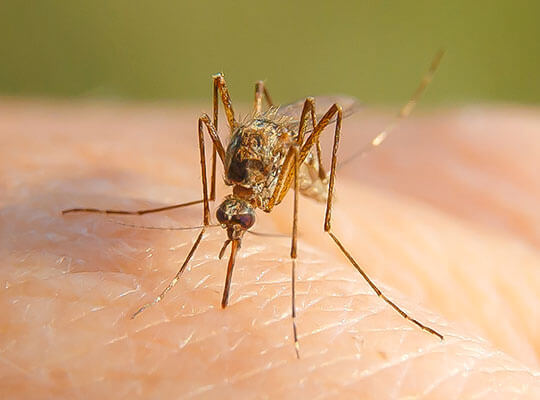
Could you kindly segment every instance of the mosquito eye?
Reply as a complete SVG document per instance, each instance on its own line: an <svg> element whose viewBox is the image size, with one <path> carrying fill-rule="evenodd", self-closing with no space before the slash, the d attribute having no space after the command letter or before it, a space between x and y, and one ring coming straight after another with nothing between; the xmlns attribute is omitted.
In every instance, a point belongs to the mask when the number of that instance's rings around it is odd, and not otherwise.
<svg viewBox="0 0 540 400"><path fill-rule="evenodd" d="M232 222L241 226L242 229L246 230L250 228L254 225L255 221L255 217L254 214L248 213L244 214L234 215L231 219Z"/></svg>

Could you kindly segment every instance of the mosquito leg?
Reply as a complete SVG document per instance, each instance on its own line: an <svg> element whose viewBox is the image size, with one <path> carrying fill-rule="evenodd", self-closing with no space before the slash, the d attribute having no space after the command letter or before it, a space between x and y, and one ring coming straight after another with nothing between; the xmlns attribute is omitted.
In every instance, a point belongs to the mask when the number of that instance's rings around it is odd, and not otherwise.
<svg viewBox="0 0 540 400"><path fill-rule="evenodd" d="M298 151L296 147L293 147L294 155L294 197L292 237L291 246L291 252L290 254L292 266L291 271L291 313L293 329L293 334L295 350L297 358L300 359L300 351L298 339L296 320L295 288L296 278L297 241L297 237L298 229L297 231L298 219L298 206L299 186L298 182L299 164Z"/></svg>
<svg viewBox="0 0 540 400"><path fill-rule="evenodd" d="M273 107L273 103L268 91L265 86L263 81L258 81L255 85L255 92L254 109L254 113L259 115L262 111L262 103L263 97L265 98L267 103L269 107Z"/></svg>
<svg viewBox="0 0 540 400"><path fill-rule="evenodd" d="M207 175L206 168L206 161L205 150L204 135L203 126L205 123L205 116L206 118L207 128L210 132L209 126L213 127L210 123L208 116L204 115L198 120L198 134L200 155L201 173L202 186L203 198L203 222L205 227L210 224L210 215L208 193ZM215 143L213 148L216 148Z"/></svg>
<svg viewBox="0 0 540 400"><path fill-rule="evenodd" d="M297 231L298 219L298 208L299 186L298 180L299 168L299 152L298 150L299 144L295 144L290 147L285 159L277 184L272 197L274 200L279 192L283 190L283 184L285 183L287 176L293 175L294 189L293 227L292 228L291 250L290 254L292 266L291 273L291 313L293 329L293 334L295 350L298 359L300 357L296 321L295 289L296 275L297 243L298 229Z"/></svg>
<svg viewBox="0 0 540 400"><path fill-rule="evenodd" d="M198 204L206 202L204 198L203 199L172 205L156 208L136 210L135 211L125 210L106 209L88 208L74 208L63 210L61 214L65 214L79 212L97 213L104 214L127 215L143 215L151 213L155 213ZM215 147L219 156L222 161L224 160L224 150L216 131L210 121L209 117L205 114L199 119L199 128L202 122L207 128L208 132L212 139L214 147ZM206 179L205 174L202 179ZM210 200L215 200L210 197ZM202 145L204 149L204 143Z"/></svg>
<svg viewBox="0 0 540 400"><path fill-rule="evenodd" d="M86 208L74 208L70 209L62 210L62 214L65 214L77 212L84 212L106 214L134 215L141 215L171 210L174 209L193 205L203 203L204 200L196 200L194 201L161 207L159 208L145 209L133 211L121 210L106 209Z"/></svg>
<svg viewBox="0 0 540 400"><path fill-rule="evenodd" d="M314 145L317 143L322 132L330 123L336 114L341 122L342 108L336 104L333 104L326 113L316 125L310 135L301 146L298 158L299 166L303 163ZM267 210L272 208L275 204L279 204L285 196L292 183L293 174L292 170L283 168L291 162L292 154L288 155L289 160L286 158L279 176L276 188L267 206ZM308 112L312 113L312 121L314 121L314 99L308 98L305 103L300 122L298 140L302 139L305 127L305 117Z"/></svg>
<svg viewBox="0 0 540 400"><path fill-rule="evenodd" d="M205 228L202 228L196 240L178 272L165 289L151 302L145 304L136 311L131 317L133 319L148 308L160 302L165 296L178 282L181 276L189 262L202 239L203 235L205 231Z"/></svg>
<svg viewBox="0 0 540 400"><path fill-rule="evenodd" d="M294 154L291 150L287 155L280 173L276 187L267 206L267 210L271 210L275 204L279 204L287 192L292 182L293 171L291 167L294 155ZM304 103L300 119L300 124L298 129L297 142L297 146L301 146L302 144L308 121L307 119L308 113L311 118L312 126L316 126L315 104L313 97L307 97ZM304 161L298 155L299 165Z"/></svg>
<svg viewBox="0 0 540 400"><path fill-rule="evenodd" d="M222 101L229 126L232 131L237 124L235 118L231 100L227 86L222 72L217 74L213 75L213 121L213 127L217 137L218 127L219 101L220 96ZM211 201L215 200L216 194L216 155L217 149L214 143L212 151L211 177L210 184L210 199Z"/></svg>
<svg viewBox="0 0 540 400"><path fill-rule="evenodd" d="M313 131L303 144L300 153L300 164L304 161L314 145L318 142L323 131L330 123L336 114L338 115L338 119L341 119L342 111L341 107L337 104L333 104L324 115L320 120L314 127ZM336 130L339 122L336 119ZM341 126L338 128L341 129ZM341 125L340 121L339 125Z"/></svg>
<svg viewBox="0 0 540 400"><path fill-rule="evenodd" d="M320 141L319 139L316 143L317 158L318 164L318 172L319 178L321 181L325 181L327 177L322 162L322 153Z"/></svg>
<svg viewBox="0 0 540 400"><path fill-rule="evenodd" d="M217 156L217 150L215 144L212 147L212 162L211 167L210 200L214 202L216 195L216 178ZM219 100L218 97L219 93L219 89L215 78L213 78L213 104L212 109L213 123L213 127L217 135L218 129Z"/></svg>
<svg viewBox="0 0 540 400"><path fill-rule="evenodd" d="M225 151L216 130L211 122L209 117L207 114L203 114L198 121L198 134L200 154L201 171L203 194L204 224L205 226L209 226L209 201L206 168L206 163L205 148L203 126L205 126L210 137L211 137L213 144L213 149L215 149L223 164L225 161Z"/></svg>
<svg viewBox="0 0 540 400"><path fill-rule="evenodd" d="M292 162L294 162L294 151L292 145L286 156L278 178L277 184L265 210L270 211L274 206L280 202L287 192L289 188L292 181L293 172L292 168Z"/></svg>
<svg viewBox="0 0 540 400"><path fill-rule="evenodd" d="M381 291L369 277L367 274L343 245L339 239L331 232L331 219L333 194L334 190L337 161L337 154L339 146L341 126L342 117L340 107L339 109L336 124L332 154L332 158L328 193L324 226L324 231L328 233L332 239L349 261L353 265L366 281L376 294L380 297L404 318L410 321L422 329L436 336L442 340L444 336L415 319L410 316L383 293Z"/></svg>
<svg viewBox="0 0 540 400"><path fill-rule="evenodd" d="M276 187L269 203L270 211L273 206L276 199L280 193L287 192L288 188L284 186L289 176L293 175L294 183L294 194L293 223L291 239L291 250L290 254L291 260L291 314L293 330L293 336L296 355L299 360L300 356L300 351L298 339L296 320L296 305L295 301L296 289L296 268L297 250L298 222L299 172L300 161L298 148L301 144L305 122L305 116L310 109L313 119L314 115L313 99L308 98L305 103L301 118L297 143L291 146L285 158Z"/></svg>
<svg viewBox="0 0 540 400"><path fill-rule="evenodd" d="M340 168L347 164L354 159L365 155L376 147L378 147L387 137L392 130L398 125L399 121L408 117L415 107L419 99L432 80L437 69L444 54L444 51L440 50L435 56L431 64L429 69L423 77L419 85L409 100L400 110L393 122L376 135L369 143L347 158L338 164L338 168Z"/></svg>
<svg viewBox="0 0 540 400"><path fill-rule="evenodd" d="M309 112L311 117L311 127L314 128L317 126L317 120L315 112L315 101L313 97L308 97L305 102L303 110L301 115L299 133L299 142L302 143L305 130L307 126L307 122L305 119L307 113ZM321 148L320 141L319 138L316 142L316 147L318 166L318 174L320 180L326 180L326 174L322 165L322 153Z"/></svg>
<svg viewBox="0 0 540 400"><path fill-rule="evenodd" d="M304 105L301 113L300 122L298 133L298 137L297 142L300 146L303 143L305 132L308 128L308 112L311 119L311 127L313 128L317 126L316 116L315 111L315 101L313 97L307 97L305 101L304 100Z"/></svg>
<svg viewBox="0 0 540 400"><path fill-rule="evenodd" d="M299 177L299 165L303 160L298 149L300 147L305 154L304 159L309 152L310 148L308 145L318 141L320 133L328 124L336 113L338 114L336 129L340 133L342 113L340 106L333 105L317 125L316 120L314 102L314 98L307 98L302 111L297 139L297 144L291 147L285 158L276 187L269 202L268 209L271 210L277 200L278 204L287 192L290 186L291 178L294 179L294 209L291 248L290 254L292 267L291 270L291 313L293 329L293 334L296 356L300 359L300 353L297 330L296 319L296 305L295 301L296 283L297 236L298 213ZM302 143L307 121L306 116L310 113L314 130L312 134L302 147Z"/></svg>
<svg viewBox="0 0 540 400"><path fill-rule="evenodd" d="M203 127L206 126L209 133L212 138L217 151L221 155L223 151L219 138L215 139L217 135L207 115L202 115L198 121L198 138L200 154L201 174L203 201L203 227L180 269L164 290L151 302L144 305L135 312L132 316L133 319L148 308L162 301L166 294L176 285L202 239L205 229L210 226L210 218L208 192L208 187L206 165L205 145L204 138L204 132Z"/></svg>
<svg viewBox="0 0 540 400"><path fill-rule="evenodd" d="M230 96L224 77L222 73L219 73L213 76L215 100L214 101L215 109L214 113L217 113L217 103L218 93L221 97L222 103L224 107L225 112L228 123L231 130L237 125L235 118L231 100Z"/></svg>

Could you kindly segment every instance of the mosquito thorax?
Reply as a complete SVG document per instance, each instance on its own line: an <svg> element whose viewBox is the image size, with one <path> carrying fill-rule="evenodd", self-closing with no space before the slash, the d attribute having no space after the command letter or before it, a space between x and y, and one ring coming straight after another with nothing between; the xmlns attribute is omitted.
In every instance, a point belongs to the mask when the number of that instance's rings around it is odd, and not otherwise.
<svg viewBox="0 0 540 400"><path fill-rule="evenodd" d="M227 196L216 211L216 216L218 221L225 230L226 228L230 239L233 240L239 239L243 234L246 231L254 225L255 221L255 210L249 202L234 196Z"/></svg>

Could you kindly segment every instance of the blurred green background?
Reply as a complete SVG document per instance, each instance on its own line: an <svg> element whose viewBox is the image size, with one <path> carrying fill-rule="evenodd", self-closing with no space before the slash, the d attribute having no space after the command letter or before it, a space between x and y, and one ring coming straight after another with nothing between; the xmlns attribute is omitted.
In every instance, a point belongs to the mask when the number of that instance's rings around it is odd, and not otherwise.
<svg viewBox="0 0 540 400"><path fill-rule="evenodd" d="M347 93L373 104L400 104L409 96L437 50L442 47L447 49L446 56L423 104L455 104L475 102L507 102L538 103L540 99L540 1L397 1L315 2L195 1L77 0L7 1L0 2L0 95L18 96L103 98L149 100L209 101L212 74L223 70L231 88L233 100L247 101L252 98L253 81L265 78L274 98L279 101L290 101L309 95L329 93Z"/></svg>

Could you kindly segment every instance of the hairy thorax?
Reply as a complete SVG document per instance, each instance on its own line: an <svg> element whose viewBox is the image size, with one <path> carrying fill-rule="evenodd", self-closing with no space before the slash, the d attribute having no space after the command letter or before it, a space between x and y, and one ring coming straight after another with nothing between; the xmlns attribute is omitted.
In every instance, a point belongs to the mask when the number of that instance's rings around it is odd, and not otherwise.
<svg viewBox="0 0 540 400"><path fill-rule="evenodd" d="M234 186L233 191L236 196L248 201L258 208L269 211L268 205L277 184L281 168L282 168L289 148L294 142L296 133L287 127L287 122L271 113L266 113L239 126L232 133L230 142L226 150L225 171L225 183L230 186Z"/></svg>

